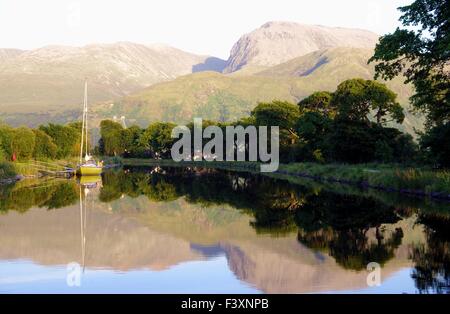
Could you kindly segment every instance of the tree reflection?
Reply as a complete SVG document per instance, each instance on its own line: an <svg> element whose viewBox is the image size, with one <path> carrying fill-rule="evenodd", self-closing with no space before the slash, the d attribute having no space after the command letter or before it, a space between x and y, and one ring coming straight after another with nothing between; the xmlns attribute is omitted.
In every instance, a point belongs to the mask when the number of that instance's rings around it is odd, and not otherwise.
<svg viewBox="0 0 450 314"><path fill-rule="evenodd" d="M26 182L19 182L18 184L10 186L0 190L0 212L5 212L12 210L24 212L33 207L40 207L50 209L55 209L71 205L76 203L78 199L78 191L76 183L77 182L65 180L50 180L42 182L42 181L32 183Z"/></svg>
<svg viewBox="0 0 450 314"><path fill-rule="evenodd" d="M420 293L428 293L432 292L439 293L450 293L450 231L449 227L450 220L448 216L421 214L417 222L424 224L427 241L426 245L417 245L413 247L411 257L415 264L412 276L415 282L416 286Z"/></svg>
<svg viewBox="0 0 450 314"><path fill-rule="evenodd" d="M342 195L326 192L307 198L305 204L297 211L296 222L299 227L298 238L299 242L311 248L325 252L334 257L337 263L348 269L359 270L365 269L369 262L376 262L382 265L393 257L395 250L401 243L403 235L402 229L398 228L391 232L387 232L383 227L384 224L394 224L401 219L394 208L380 203L371 198L367 198L356 196Z"/></svg>

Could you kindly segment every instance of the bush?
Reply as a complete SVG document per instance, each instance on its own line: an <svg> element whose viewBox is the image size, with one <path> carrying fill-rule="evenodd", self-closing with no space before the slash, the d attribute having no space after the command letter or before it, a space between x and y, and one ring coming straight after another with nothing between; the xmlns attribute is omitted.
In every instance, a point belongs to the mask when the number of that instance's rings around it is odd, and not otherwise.
<svg viewBox="0 0 450 314"><path fill-rule="evenodd" d="M417 151L417 146L410 135L404 134L394 128L385 128L374 123L368 123L354 121L342 120L336 120L327 139L330 157L334 161L353 163L382 162L409 162L415 159Z"/></svg>

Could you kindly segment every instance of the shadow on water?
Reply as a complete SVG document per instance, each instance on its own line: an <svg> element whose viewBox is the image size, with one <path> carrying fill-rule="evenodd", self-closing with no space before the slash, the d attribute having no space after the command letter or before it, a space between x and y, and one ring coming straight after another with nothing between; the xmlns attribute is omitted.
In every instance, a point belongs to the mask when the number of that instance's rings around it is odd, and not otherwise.
<svg viewBox="0 0 450 314"><path fill-rule="evenodd" d="M342 268L357 271L364 270L369 262L376 261L382 266L394 258L406 235L402 222L412 218L415 225L423 227L426 243L414 243L409 246L408 255L414 266L411 275L419 292L449 293L450 245L449 241L450 211L448 203L404 199L371 195L362 191L349 193L334 191L316 184L308 186L252 174L196 168L134 168L104 172L98 196L100 202L109 203L124 197L136 198L144 196L153 202L172 202L182 198L188 203L207 208L220 205L229 206L251 218L249 224L256 234L272 237L283 237L294 234L299 244L315 252L317 256L328 255ZM80 191L77 181L49 180L44 182L20 183L0 189L0 211L5 213L9 210L24 212L33 207L56 209L77 203ZM238 247L225 244L208 245L191 243L191 249L207 256L234 255L234 262L230 266L236 274L240 272L239 263L250 263ZM211 219L222 219L219 213L213 213Z"/></svg>

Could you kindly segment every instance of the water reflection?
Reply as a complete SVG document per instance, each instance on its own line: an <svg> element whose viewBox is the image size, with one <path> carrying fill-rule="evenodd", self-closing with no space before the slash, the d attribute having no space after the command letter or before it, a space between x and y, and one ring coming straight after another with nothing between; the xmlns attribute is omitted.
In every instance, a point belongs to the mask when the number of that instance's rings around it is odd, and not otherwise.
<svg viewBox="0 0 450 314"><path fill-rule="evenodd" d="M0 244L0 259L6 261L27 259L38 265L55 266L78 261L89 271L110 269L131 276L135 270L147 270L148 274L168 276L187 263L198 262L206 266L209 261L225 258L227 265L215 271L225 274L231 272L235 281L210 282L206 277L203 292L213 291L232 292L259 290L265 292L315 292L366 288L366 264L377 261L382 266L383 279L387 279L406 268L411 268L408 282L399 285L397 292L410 291L413 283L415 291L445 293L449 291L449 247L448 235L449 217L448 204L395 199L391 196L375 195L362 191L335 191L324 186L292 184L266 177L206 169L184 168L132 168L105 173L103 177L87 182L57 180L25 182L1 189ZM179 292L183 283L179 282L163 291ZM200 268L196 275L199 281L206 272ZM93 291L106 291L106 283Z"/></svg>

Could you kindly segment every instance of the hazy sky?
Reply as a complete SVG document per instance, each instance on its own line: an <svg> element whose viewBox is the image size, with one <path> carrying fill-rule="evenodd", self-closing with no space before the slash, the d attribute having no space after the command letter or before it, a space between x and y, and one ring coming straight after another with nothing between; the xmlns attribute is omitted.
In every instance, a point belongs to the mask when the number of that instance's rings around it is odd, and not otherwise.
<svg viewBox="0 0 450 314"><path fill-rule="evenodd" d="M77 46L91 43L125 41L144 43L165 43L187 51L227 58L232 45L243 34L251 31L268 21L278 20L291 21L302 23L367 29L382 34L393 31L398 24L399 13L395 8L411 3L411 0L232 0L55 0L0 0L0 47L29 49L51 44L73 45Z"/></svg>

